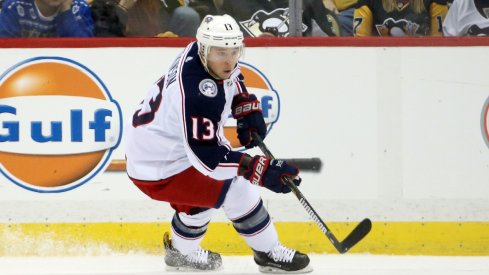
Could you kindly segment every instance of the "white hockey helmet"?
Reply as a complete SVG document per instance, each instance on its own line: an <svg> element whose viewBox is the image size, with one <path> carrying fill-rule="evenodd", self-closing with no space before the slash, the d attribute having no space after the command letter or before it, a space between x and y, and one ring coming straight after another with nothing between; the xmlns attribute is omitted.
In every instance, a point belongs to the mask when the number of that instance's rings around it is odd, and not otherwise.
<svg viewBox="0 0 489 275"><path fill-rule="evenodd" d="M243 40L244 40L242 31L236 21L229 15L225 14L220 16L216 15L209 15L205 16L197 31L196 37L197 39L199 50L199 55L205 68L207 69L207 57L210 47L239 48L241 53L244 47Z"/></svg>

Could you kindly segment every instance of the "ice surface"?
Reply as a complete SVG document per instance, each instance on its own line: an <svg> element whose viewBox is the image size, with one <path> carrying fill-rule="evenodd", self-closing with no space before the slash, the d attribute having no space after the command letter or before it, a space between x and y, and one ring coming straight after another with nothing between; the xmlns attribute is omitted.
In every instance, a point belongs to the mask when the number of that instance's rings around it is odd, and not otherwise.
<svg viewBox="0 0 489 275"><path fill-rule="evenodd" d="M176 274L260 274L251 256L223 256L223 269L218 272L193 273L171 272L166 271L162 256L144 255L124 256L59 257L0 257L0 275L31 275L35 274L52 275L66 274L101 275L127 275L131 274L138 275ZM489 275L489 257L443 257L421 256L385 256L352 254L338 255L316 255L312 254L310 259L314 270L311 274L338 275L461 275Z"/></svg>

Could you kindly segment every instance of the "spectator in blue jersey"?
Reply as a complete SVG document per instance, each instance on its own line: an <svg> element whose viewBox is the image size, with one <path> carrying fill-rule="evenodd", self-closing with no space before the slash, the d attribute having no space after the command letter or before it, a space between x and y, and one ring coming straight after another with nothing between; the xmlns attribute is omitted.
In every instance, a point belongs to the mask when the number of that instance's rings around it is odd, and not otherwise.
<svg viewBox="0 0 489 275"><path fill-rule="evenodd" d="M92 37L94 33L94 27L90 8L85 0L6 0L3 5L0 15L0 37Z"/></svg>

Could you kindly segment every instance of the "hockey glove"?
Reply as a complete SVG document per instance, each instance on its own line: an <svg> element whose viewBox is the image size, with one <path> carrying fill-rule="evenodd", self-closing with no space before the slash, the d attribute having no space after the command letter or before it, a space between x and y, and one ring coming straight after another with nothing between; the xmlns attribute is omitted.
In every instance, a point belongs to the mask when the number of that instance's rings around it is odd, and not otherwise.
<svg viewBox="0 0 489 275"><path fill-rule="evenodd" d="M262 186L276 193L288 193L292 191L283 181L282 177L290 177L295 185L299 186L302 180L297 176L299 172L298 168L292 165L287 164L284 160L271 160L265 156L256 156L252 158L248 155L244 154L240 162L240 168L238 174L249 180L253 184Z"/></svg>
<svg viewBox="0 0 489 275"><path fill-rule="evenodd" d="M232 103L232 114L235 119L237 119L237 131L240 144L244 146L248 149L258 145L258 142L252 138L252 132L257 132L259 136L263 139L265 138L267 129L260 106L260 103L254 94L241 93L235 96Z"/></svg>

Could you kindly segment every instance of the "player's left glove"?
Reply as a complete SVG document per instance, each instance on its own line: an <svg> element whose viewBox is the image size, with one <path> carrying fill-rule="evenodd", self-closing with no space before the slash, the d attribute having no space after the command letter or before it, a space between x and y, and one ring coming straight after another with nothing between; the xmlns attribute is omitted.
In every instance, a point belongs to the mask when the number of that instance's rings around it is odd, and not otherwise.
<svg viewBox="0 0 489 275"><path fill-rule="evenodd" d="M237 95L233 98L232 107L232 114L235 119L237 119L237 128L238 138L241 144L247 148L251 148L258 145L258 142L252 138L252 132L256 132L263 140L266 135L266 126L260 106L260 103L257 99L255 95L246 93L242 93Z"/></svg>
<svg viewBox="0 0 489 275"><path fill-rule="evenodd" d="M295 185L299 186L302 180L298 177L299 169L283 160L271 159L265 156L258 156L252 157L246 154L244 154L241 159L239 166L238 174L246 178L253 184L265 187L270 190L276 193L288 193L292 191L283 181L283 177L290 177Z"/></svg>

